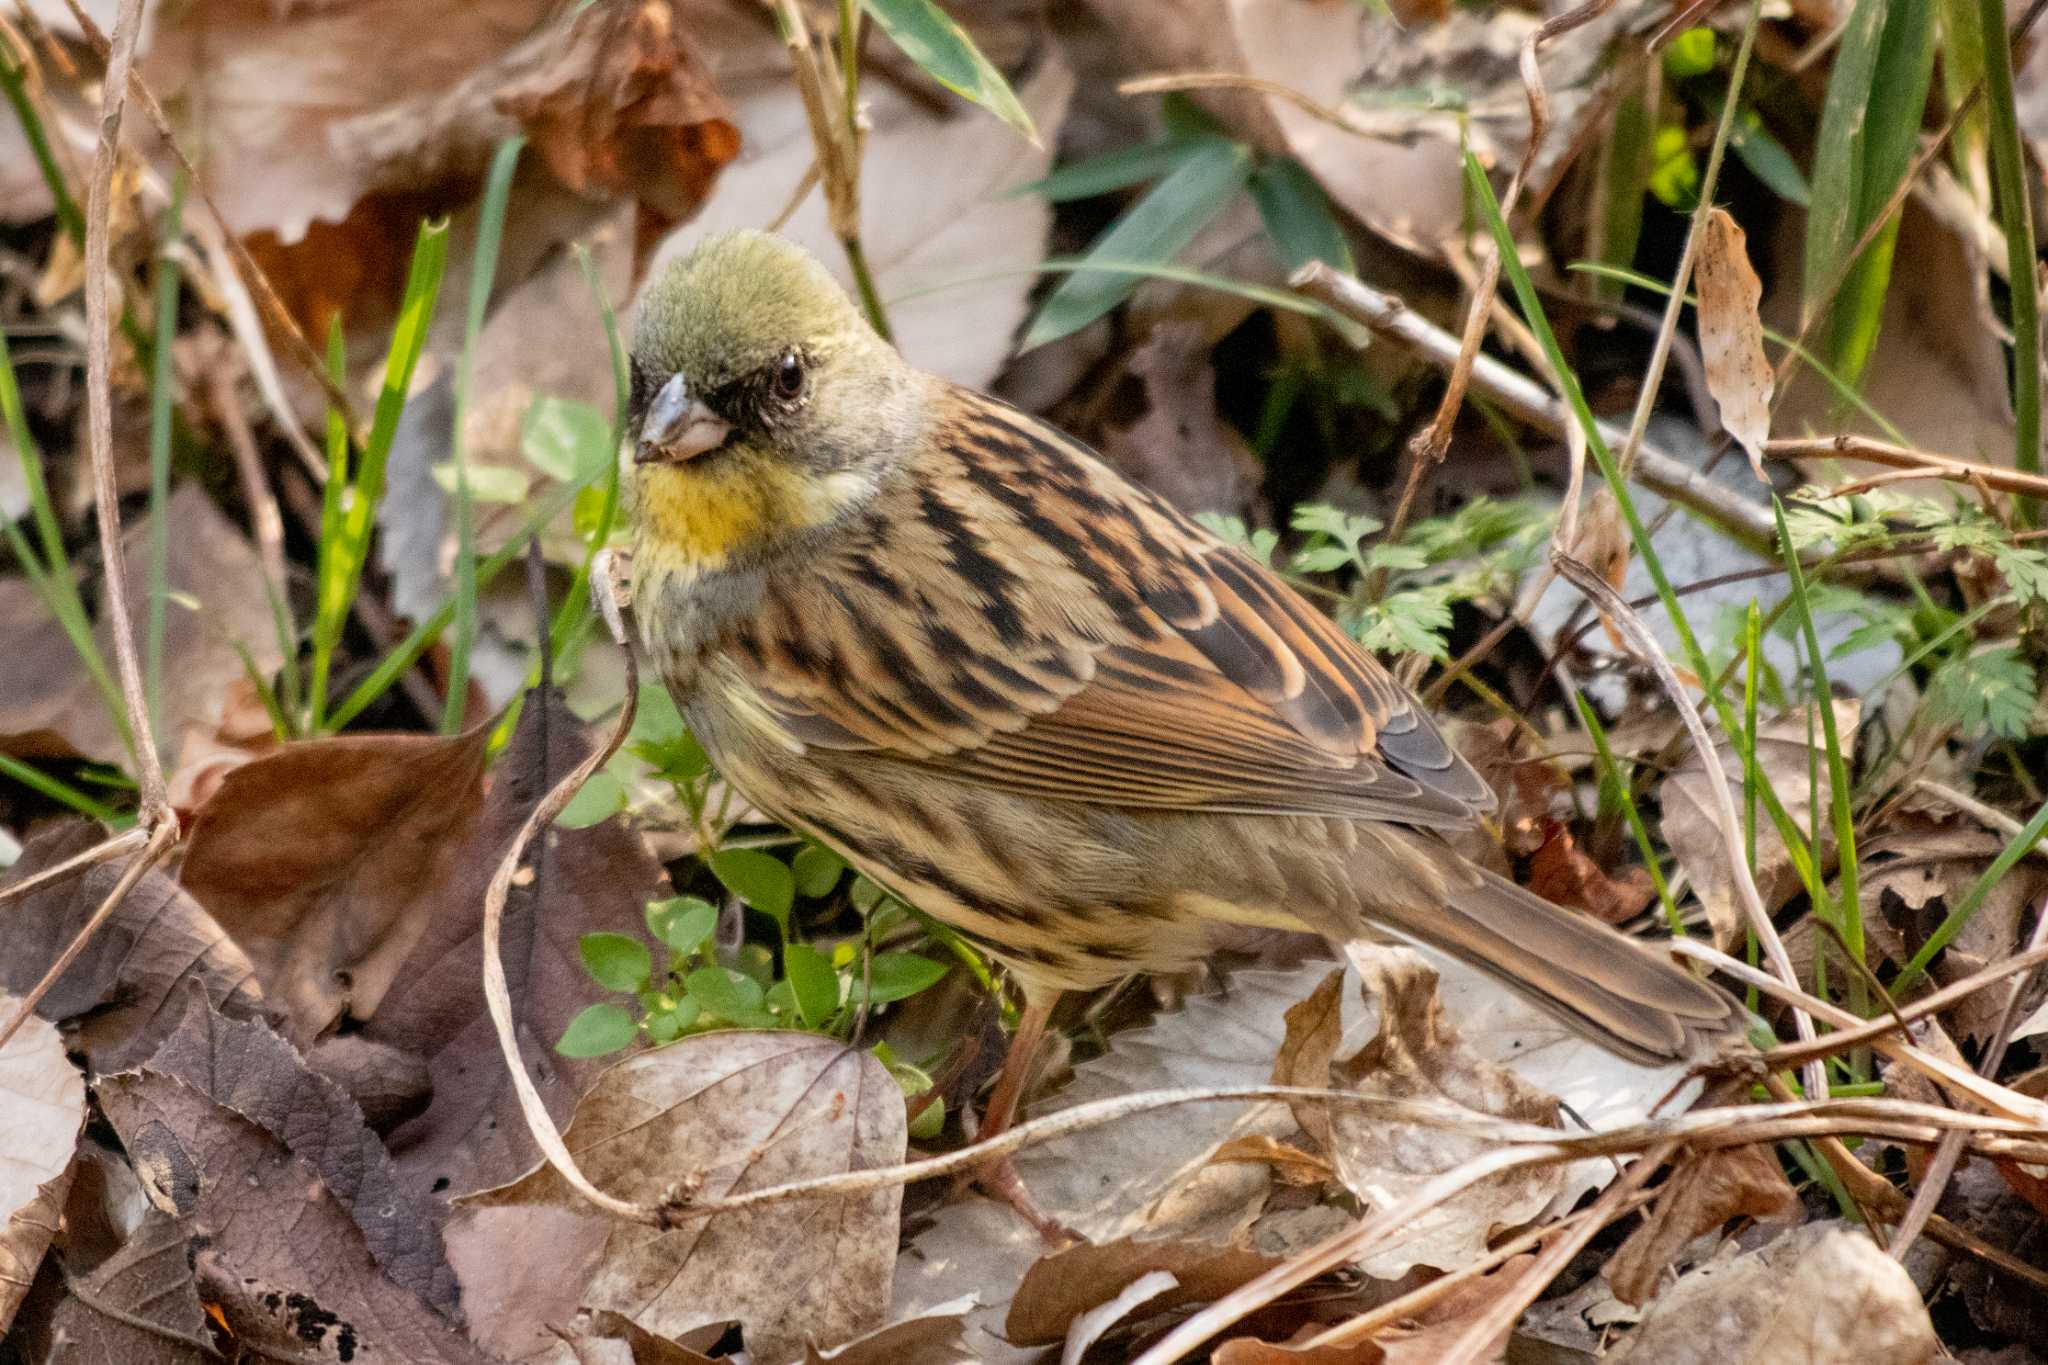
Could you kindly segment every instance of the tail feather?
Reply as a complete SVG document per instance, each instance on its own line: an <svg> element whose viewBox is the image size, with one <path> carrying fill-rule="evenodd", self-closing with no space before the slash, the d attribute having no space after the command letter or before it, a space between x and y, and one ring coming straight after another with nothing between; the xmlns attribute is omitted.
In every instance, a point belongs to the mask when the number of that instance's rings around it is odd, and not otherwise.
<svg viewBox="0 0 2048 1365"><path fill-rule="evenodd" d="M1504 879L1469 864L1446 847L1414 841L1410 848L1427 850L1445 884L1441 902L1420 905L1407 897L1375 903L1370 917L1387 931L1448 953L1489 974L1617 1055L1647 1063L1704 1060L1741 1029L1742 1015L1733 997L1688 972L1665 954L1579 912L1563 909Z"/></svg>

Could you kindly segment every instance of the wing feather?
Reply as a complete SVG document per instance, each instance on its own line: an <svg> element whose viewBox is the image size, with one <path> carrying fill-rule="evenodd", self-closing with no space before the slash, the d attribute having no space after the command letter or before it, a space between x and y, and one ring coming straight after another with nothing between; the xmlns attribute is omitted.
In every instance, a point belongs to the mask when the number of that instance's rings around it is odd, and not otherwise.
<svg viewBox="0 0 2048 1365"><path fill-rule="evenodd" d="M954 390L923 458L832 551L840 559L776 579L731 656L798 743L936 767L958 778L1035 797L1126 807L1356 817L1435 827L1462 827L1493 806L1493 795L1388 671L1272 573L1034 419L981 396Z"/></svg>

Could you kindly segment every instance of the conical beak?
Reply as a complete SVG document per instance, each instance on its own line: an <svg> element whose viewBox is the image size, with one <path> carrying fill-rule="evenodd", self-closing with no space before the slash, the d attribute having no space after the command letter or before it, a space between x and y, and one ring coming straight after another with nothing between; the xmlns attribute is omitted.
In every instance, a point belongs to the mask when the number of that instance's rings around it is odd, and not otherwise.
<svg viewBox="0 0 2048 1365"><path fill-rule="evenodd" d="M685 462L722 445L732 428L691 395L683 375L676 374L659 390L645 414L635 460L640 464Z"/></svg>

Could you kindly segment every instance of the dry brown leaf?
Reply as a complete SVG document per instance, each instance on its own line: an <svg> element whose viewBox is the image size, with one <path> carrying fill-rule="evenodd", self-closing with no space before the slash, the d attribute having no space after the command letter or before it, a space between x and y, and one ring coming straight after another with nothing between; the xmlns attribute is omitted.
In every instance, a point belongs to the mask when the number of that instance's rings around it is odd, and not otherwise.
<svg viewBox="0 0 2048 1365"><path fill-rule="evenodd" d="M648 1202L664 1198L679 1182L706 1200L808 1177L895 1164L906 1151L902 1092L874 1056L826 1038L791 1032L735 1031L697 1035L613 1065L578 1102L564 1139L591 1181L617 1197ZM620 1313L651 1333L670 1337L706 1323L739 1320L754 1361L776 1365L798 1358L809 1341L842 1341L881 1322L896 1250L901 1186L835 1199L790 1201L684 1223L673 1232L622 1224L589 1209L547 1165L511 1184L464 1200L477 1207L559 1209L603 1223L608 1236L595 1271L581 1292L583 1304ZM522 1245L517 1253L540 1259L551 1249Z"/></svg>
<svg viewBox="0 0 2048 1365"><path fill-rule="evenodd" d="M410 1197L385 1146L366 1125L360 1108L335 1082L312 1071L292 1046L263 1023L230 1020L213 1011L198 990L187 990L178 1024L144 1066L150 1073L183 1082L259 1128L319 1178L329 1196L345 1211L383 1275L451 1319L459 1314L455 1276L447 1261L440 1234L426 1210Z"/></svg>
<svg viewBox="0 0 2048 1365"><path fill-rule="evenodd" d="M1380 7L1289 0L1098 0L1097 6L1130 49L1132 66L1143 71L1244 71L1343 112L1349 127L1336 126L1282 95L1206 91L1198 96L1260 144L1296 155L1345 209L1404 246L1431 254L1466 229L1461 157L1467 137L1483 164L1504 174L1522 157L1529 133L1527 98L1518 75L1518 54L1541 16L1512 9L1451 10L1438 21L1415 24ZM1623 40L1645 7L1621 5L1544 47L1543 61L1551 123L1534 167L1533 184L1540 191L1568 164L1582 133L1606 106L1603 96L1617 69L1641 58ZM1454 108L1385 98L1381 92L1454 87L1461 97Z"/></svg>
<svg viewBox="0 0 2048 1365"><path fill-rule="evenodd" d="M1271 1084L1315 1088L1326 1087L1344 1032L1342 988L1346 974L1342 968L1332 968L1311 994L1284 1012L1285 1033L1273 1065ZM1329 1110L1327 1104L1306 1100L1288 1102L1300 1129L1327 1150L1330 1144Z"/></svg>
<svg viewBox="0 0 2048 1365"><path fill-rule="evenodd" d="M30 1016L0 1051L0 1200L0 1337L35 1278L36 1271L57 1228L85 1115L85 1089L82 1075L69 1059L57 1029L42 1018ZM11 1017L19 1001L0 990L0 1017Z"/></svg>
<svg viewBox="0 0 2048 1365"><path fill-rule="evenodd" d="M1324 1158L1264 1134L1255 1134L1232 1139L1219 1146L1211 1158L1212 1162L1254 1162L1266 1165L1283 1184L1303 1186L1319 1185L1335 1178L1335 1171Z"/></svg>
<svg viewBox="0 0 2048 1365"><path fill-rule="evenodd" d="M1263 1341L1247 1337L1225 1341L1210 1358L1217 1365L1381 1365L1387 1358L1384 1348L1373 1342L1337 1346L1290 1345Z"/></svg>
<svg viewBox="0 0 2048 1365"><path fill-rule="evenodd" d="M1379 1031L1356 1055L1332 1065L1331 1083L1374 1097L1445 1104L1484 1115L1548 1126L1557 1124L1558 1098L1472 1050L1446 1020L1436 972L1413 950L1356 943L1347 948L1379 1013ZM1374 1278L1396 1279L1417 1265L1456 1267L1482 1256L1496 1228L1516 1226L1538 1215L1563 1186L1564 1172L1551 1166L1500 1173L1473 1185L1410 1222L1390 1244L1375 1249L1360 1265ZM1370 1208L1384 1210L1424 1182L1488 1149L1488 1145L1445 1128L1400 1123L1347 1106L1330 1107L1332 1159L1343 1182Z"/></svg>
<svg viewBox="0 0 2048 1365"><path fill-rule="evenodd" d="M1430 1305L1416 1318L1398 1323L1377 1333L1372 1340L1330 1345L1282 1344L1242 1338L1225 1343L1213 1356L1218 1365L1383 1365L1433 1365L1447 1358L1450 1349L1480 1315L1520 1283L1534 1262L1533 1254L1525 1253ZM1498 1360L1504 1340L1477 1360ZM1320 1327L1301 1332L1303 1338L1322 1334Z"/></svg>
<svg viewBox="0 0 2048 1365"><path fill-rule="evenodd" d="M531 809L590 751L594 739L555 696L529 692L514 735L492 773L491 788L446 883L437 886L428 924L361 1031L364 1037L424 1056L430 1071L432 1100L425 1113L391 1133L388 1144L418 1197L436 1200L511 1180L537 1159L487 1011L479 969L484 887ZM559 1123L566 1120L575 1097L605 1066L601 1060L565 1058L552 1049L571 1019L592 1000L592 983L579 955L579 940L589 931L638 931L646 902L666 893L667 879L637 831L619 817L579 830L551 827L528 850L525 876L511 889L503 912L503 950L519 1044L533 1081Z"/></svg>
<svg viewBox="0 0 2048 1365"><path fill-rule="evenodd" d="M1084 1244L1047 1255L1034 1264L1012 1298L1004 1334L1015 1345L1055 1343L1068 1336L1071 1325L1084 1314L1110 1303L1152 1274L1163 1272L1171 1279L1142 1300L1150 1312L1161 1312L1187 1304L1207 1303L1236 1289L1278 1264L1278 1259L1242 1249L1178 1241L1138 1241L1127 1239L1100 1245ZM1138 1304L1125 1304L1126 1313Z"/></svg>
<svg viewBox="0 0 2048 1365"><path fill-rule="evenodd" d="M450 1323L380 1273L360 1231L311 1165L300 1162L266 1130L183 1082L146 1069L100 1079L96 1095L156 1206L187 1221L193 1238L193 1263L202 1300L219 1306L236 1338L272 1348L296 1336L298 1352L323 1351L366 1365L489 1365L484 1355L462 1338Z"/></svg>
<svg viewBox="0 0 2048 1365"><path fill-rule="evenodd" d="M1191 514L1205 511L1243 517L1259 490L1264 470L1246 442L1216 411L1212 341L1200 323L1178 317L1157 324L1125 362L1128 372L1142 389L1144 409L1128 426L1109 425L1101 432L1098 444L1101 454L1116 469Z"/></svg>
<svg viewBox="0 0 2048 1365"><path fill-rule="evenodd" d="M154 1051L182 1014L185 994L202 989L211 1007L237 1019L258 1017L266 1006L252 964L202 907L163 872L152 869L136 884L38 1006L41 1016L65 1026L70 1048L86 1055L97 1074L135 1065ZM0 988L25 992L45 972L112 891L128 864L114 859L48 885L8 908L9 950L0 954ZM96 846L104 835L97 825L81 820L61 824L31 839L12 875L23 879Z"/></svg>
<svg viewBox="0 0 2048 1365"><path fill-rule="evenodd" d="M1622 924L1634 918L1656 899L1656 889L1646 868L1631 865L1617 877L1609 876L1592 858L1578 848L1568 826L1552 821L1547 836L1532 857L1527 889L1554 903L1583 910L1610 924Z"/></svg>
<svg viewBox="0 0 2048 1365"><path fill-rule="evenodd" d="M444 899L476 897L457 882L483 803L483 778L492 726L486 723L461 736L363 735L291 743L230 773L196 817L182 871L183 884L250 955L268 996L289 1011L288 1036L303 1045L327 1030L345 1013L369 1019Z"/></svg>
<svg viewBox="0 0 2048 1365"><path fill-rule="evenodd" d="M34 1358L75 1361L82 1365L125 1365L146 1360L151 1365L204 1365L218 1361L191 1265L193 1250L185 1221L152 1209L128 1238L111 1256L88 1272L55 1306L46 1329L29 1328L27 1347L43 1346Z"/></svg>
<svg viewBox="0 0 2048 1365"><path fill-rule="evenodd" d="M1606 1265L1604 1272L1618 1300L1638 1307L1650 1299L1664 1273L1693 1239L1736 1217L1783 1221L1796 1216L1802 1207L1768 1144L1690 1153L1672 1173L1651 1210Z"/></svg>
<svg viewBox="0 0 2048 1365"><path fill-rule="evenodd" d="M1659 788L1663 837L1689 879L1708 918L1717 946L1727 948L1742 930L1742 916L1705 764L1699 753L1691 751ZM1808 743L1809 722L1817 744L1821 720L1810 708L1798 708L1760 723L1755 757L1795 827L1804 832L1812 828L1812 811L1819 806L1821 841L1817 854L1825 866L1833 860L1832 821L1827 817L1830 789L1826 759L1818 760L1818 783L1812 781L1813 752ZM1804 887L1774 823L1760 810L1756 833L1755 883L1766 911L1776 911ZM1732 745L1723 742L1716 749L1737 811L1741 810L1743 761ZM1838 734L1846 750L1852 748L1861 713L1859 701L1837 698L1833 703Z"/></svg>
<svg viewBox="0 0 2048 1365"><path fill-rule="evenodd" d="M669 0L637 0L630 4L581 7L570 15L566 28L542 35L530 70L508 71L492 102L521 122L556 178L571 190L635 195L672 220L687 216L709 193L712 177L739 151L739 138L701 56L689 41Z"/></svg>
<svg viewBox="0 0 2048 1365"><path fill-rule="evenodd" d="M166 580L172 596L165 623L162 739L176 748L190 736L217 734L246 669L237 645L246 650L257 673L267 678L278 668L282 656L257 553L197 484L182 484L172 493L165 516L173 529ZM10 644L0 655L0 750L21 756L80 757L125 767L129 757L103 697L79 661L60 625L24 580L0 578L0 631ZM123 547L129 584L147 583L147 518L124 532ZM114 657L111 614L88 593L101 655L110 665ZM131 606L140 639L144 595L131 591Z"/></svg>
<svg viewBox="0 0 2048 1365"><path fill-rule="evenodd" d="M550 1343L565 1346L576 1365L715 1365L711 1358L686 1345L647 1332L618 1314L606 1312L579 1313L565 1326L556 1328L550 1335ZM691 1333L693 1341L710 1333ZM715 1340L699 1343L710 1349Z"/></svg>
<svg viewBox="0 0 2048 1365"><path fill-rule="evenodd" d="M1722 425L1746 451L1757 479L1767 479L1762 463L1764 443L1769 439L1774 376L1764 351L1760 315L1761 283L1749 259L1744 231L1723 208L1711 208L1701 231L1696 266L1699 341L1707 385L1718 404Z"/></svg>
<svg viewBox="0 0 2048 1365"><path fill-rule="evenodd" d="M1906 1270L1877 1247L1867 1232L1835 1222L1797 1228L1758 1250L1712 1261L1682 1276L1649 1304L1641 1325L1609 1359L1615 1365L1924 1365L1941 1351L1919 1293Z"/></svg>

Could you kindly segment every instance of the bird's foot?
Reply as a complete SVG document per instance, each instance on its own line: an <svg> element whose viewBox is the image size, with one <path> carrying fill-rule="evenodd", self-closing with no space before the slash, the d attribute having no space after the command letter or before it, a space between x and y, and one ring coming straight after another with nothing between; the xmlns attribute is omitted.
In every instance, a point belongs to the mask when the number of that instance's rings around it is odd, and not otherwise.
<svg viewBox="0 0 2048 1365"><path fill-rule="evenodd" d="M1050 1251L1062 1250L1086 1241L1083 1236L1046 1213L1040 1208L1019 1175L1010 1156L1006 1154L992 1159L975 1169L972 1179L986 1194L1008 1205L1037 1231Z"/></svg>

